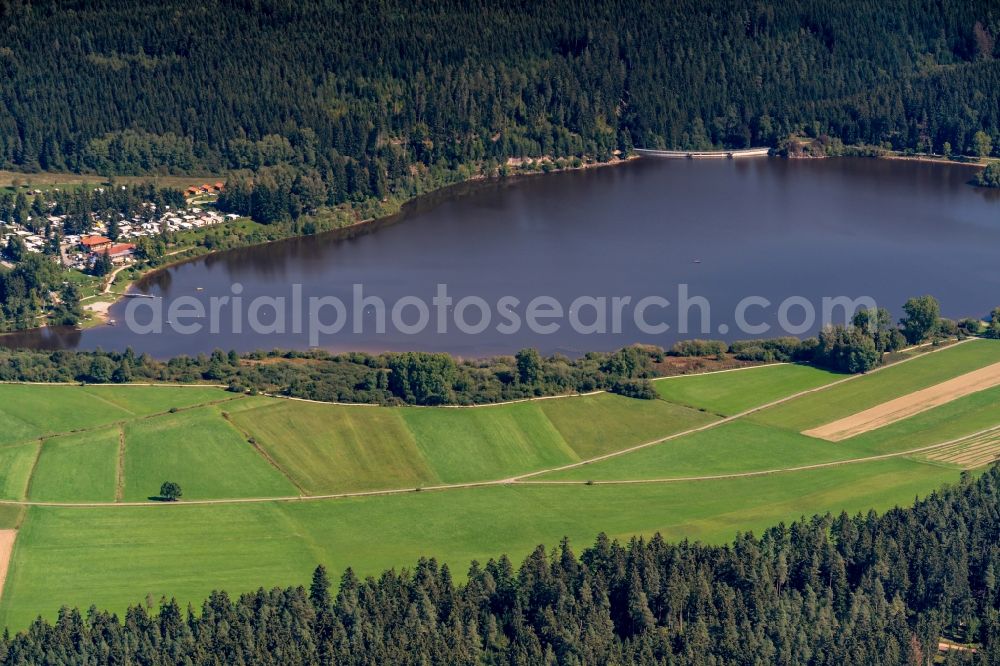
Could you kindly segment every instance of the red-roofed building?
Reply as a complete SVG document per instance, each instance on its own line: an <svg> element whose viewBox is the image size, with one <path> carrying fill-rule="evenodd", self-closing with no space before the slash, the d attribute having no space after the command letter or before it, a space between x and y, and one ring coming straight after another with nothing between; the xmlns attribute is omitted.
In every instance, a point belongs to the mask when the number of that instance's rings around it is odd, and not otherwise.
<svg viewBox="0 0 1000 666"><path fill-rule="evenodd" d="M103 252L109 256L113 263L123 263L132 257L136 246L131 243L118 243L110 246Z"/></svg>
<svg viewBox="0 0 1000 666"><path fill-rule="evenodd" d="M99 235L83 236L80 241L80 245L86 250L92 252L98 252L106 249L112 246L114 242L110 239Z"/></svg>
<svg viewBox="0 0 1000 666"><path fill-rule="evenodd" d="M216 190L221 192L224 188L224 183L222 182L216 182L214 186Z"/></svg>

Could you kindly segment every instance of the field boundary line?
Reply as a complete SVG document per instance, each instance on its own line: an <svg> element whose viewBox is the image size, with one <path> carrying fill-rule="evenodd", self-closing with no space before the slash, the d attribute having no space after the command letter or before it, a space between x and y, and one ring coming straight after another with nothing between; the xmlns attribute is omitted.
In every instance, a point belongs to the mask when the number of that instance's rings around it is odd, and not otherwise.
<svg viewBox="0 0 1000 666"><path fill-rule="evenodd" d="M239 426L232 418L228 412L221 411L221 418L239 435L271 466L292 484L292 486L298 490L301 496L307 496L305 489L283 468L279 464L258 442L256 438Z"/></svg>
<svg viewBox="0 0 1000 666"><path fill-rule="evenodd" d="M16 448L39 442L41 440L45 439L45 437L34 437L16 442L0 445L0 451L12 448Z"/></svg>
<svg viewBox="0 0 1000 666"><path fill-rule="evenodd" d="M37 440L37 445L36 454L32 463L23 491L23 496L26 501L30 498L31 489L37 469L38 464L40 459L45 441L42 437Z"/></svg>
<svg viewBox="0 0 1000 666"><path fill-rule="evenodd" d="M493 403L487 403L468 405L442 405L438 407L451 409L471 409L495 407L557 399L568 399L592 396L611 392L605 389L596 390L582 393L578 392L546 396L537 396L506 401ZM438 408L436 407L414 405L414 407L427 408Z"/></svg>
<svg viewBox="0 0 1000 666"><path fill-rule="evenodd" d="M381 407L382 405L378 403L337 402L325 401L284 395L264 392L258 394L264 397L280 400L286 400L313 404L332 405L355 407Z"/></svg>
<svg viewBox="0 0 1000 666"><path fill-rule="evenodd" d="M121 418L111 421L91 426L87 426L66 431L45 433L23 441L0 445L0 449L18 446L37 441L42 441L79 434L83 434L136 422L152 419L201 408L222 405L246 398L243 394L235 396L198 404L169 409L165 411L142 415L135 415L131 418Z"/></svg>
<svg viewBox="0 0 1000 666"><path fill-rule="evenodd" d="M119 436L116 472L115 502L120 502L124 499L125 479L125 467L126 445L125 425L122 423L118 425L119 432Z"/></svg>
<svg viewBox="0 0 1000 666"><path fill-rule="evenodd" d="M84 388L83 392L87 395L102 403L111 406L124 412L131 417L137 417L138 415L133 411L102 396L95 392L85 391L86 387L82 387Z"/></svg>
<svg viewBox="0 0 1000 666"><path fill-rule="evenodd" d="M655 382L676 379L713 375L752 370L770 367L788 365L798 365L815 368L818 367L808 363L799 363L791 361L782 361L778 362L772 362L755 365L750 365L734 368L730 368L705 372L684 373L673 375L668 375L652 378L648 381Z"/></svg>

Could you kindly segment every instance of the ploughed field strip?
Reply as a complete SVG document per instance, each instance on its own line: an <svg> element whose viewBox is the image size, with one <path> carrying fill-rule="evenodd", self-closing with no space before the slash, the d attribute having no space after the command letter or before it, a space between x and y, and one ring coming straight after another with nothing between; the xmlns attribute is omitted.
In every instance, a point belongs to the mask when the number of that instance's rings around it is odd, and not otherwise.
<svg viewBox="0 0 1000 666"><path fill-rule="evenodd" d="M930 461L955 465L967 469L973 469L987 465L1000 459L1000 426L990 431L973 436L933 450L920 457Z"/></svg>
<svg viewBox="0 0 1000 666"><path fill-rule="evenodd" d="M0 529L0 599L2 595L16 536L16 531L12 529Z"/></svg>
<svg viewBox="0 0 1000 666"><path fill-rule="evenodd" d="M891 400L862 411L815 428L804 430L804 435L834 442L839 442L902 420L923 412L946 404L971 394L1000 385L1000 362L959 376L932 386Z"/></svg>

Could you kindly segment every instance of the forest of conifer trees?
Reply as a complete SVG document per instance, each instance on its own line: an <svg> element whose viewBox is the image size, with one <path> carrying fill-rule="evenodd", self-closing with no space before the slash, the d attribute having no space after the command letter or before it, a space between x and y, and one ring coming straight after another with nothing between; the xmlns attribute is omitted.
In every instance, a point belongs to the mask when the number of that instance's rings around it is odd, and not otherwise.
<svg viewBox="0 0 1000 666"><path fill-rule="evenodd" d="M213 0L206 2L115 0L12 1L0 4L0 66L6 91L0 102L0 167L18 170L66 170L124 174L167 172L239 172L233 184L260 182L259 202L234 194L229 205L268 222L350 200L411 195L416 188L447 181L461 167L493 172L512 156L587 157L604 161L635 146L699 148L775 145L790 133L913 150L976 152L975 132L984 132L1000 147L1000 12L991 0L798 0L774 4L739 0L660 2L381 2L318 0Z"/></svg>

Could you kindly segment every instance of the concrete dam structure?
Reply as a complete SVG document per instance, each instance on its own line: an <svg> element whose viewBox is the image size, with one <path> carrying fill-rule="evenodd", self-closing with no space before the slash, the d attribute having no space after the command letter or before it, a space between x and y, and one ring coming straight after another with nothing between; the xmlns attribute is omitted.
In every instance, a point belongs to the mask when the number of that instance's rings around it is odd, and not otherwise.
<svg viewBox="0 0 1000 666"><path fill-rule="evenodd" d="M766 156L770 153L770 148L764 147L762 148L755 148L735 150L705 151L683 151L642 149L636 148L635 153L644 157L657 157L679 159L719 159L724 158L729 159Z"/></svg>

